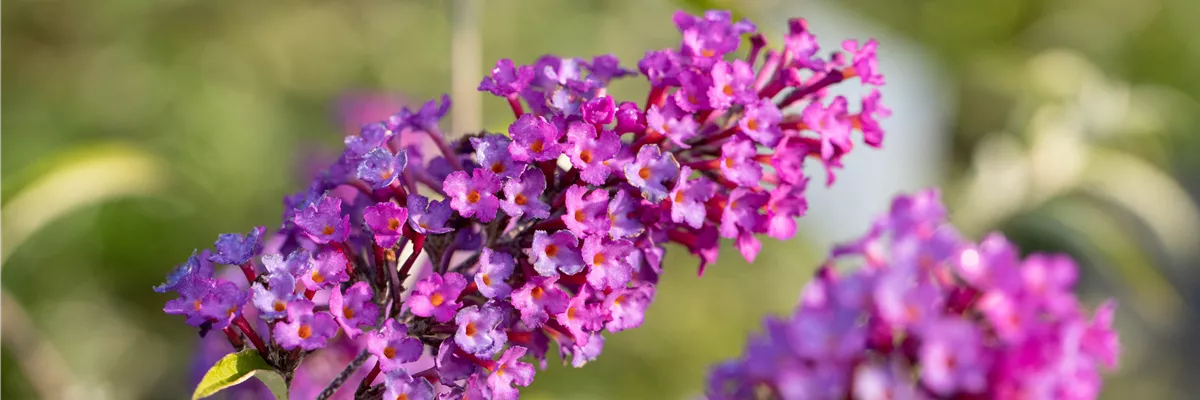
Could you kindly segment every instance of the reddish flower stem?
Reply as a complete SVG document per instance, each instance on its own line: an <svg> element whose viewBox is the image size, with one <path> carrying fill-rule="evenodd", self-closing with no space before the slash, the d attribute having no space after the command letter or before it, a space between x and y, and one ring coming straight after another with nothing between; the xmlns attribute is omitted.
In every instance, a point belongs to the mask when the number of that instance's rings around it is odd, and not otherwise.
<svg viewBox="0 0 1200 400"><path fill-rule="evenodd" d="M393 309L400 310L400 294L403 289L402 285L407 278L412 267L423 250L423 246L426 236L415 232L406 226L405 229L406 233L410 233L412 237L413 246L413 251L403 264L398 274L399 287L395 288Z"/></svg>
<svg viewBox="0 0 1200 400"><path fill-rule="evenodd" d="M253 283L256 279L256 274L253 262L252 260L247 260L246 262L240 265L240 267L248 282Z"/></svg>
<svg viewBox="0 0 1200 400"><path fill-rule="evenodd" d="M443 154L452 167L460 171L464 169L461 161L447 143L443 134L435 125L427 133L431 139Z"/></svg>
<svg viewBox="0 0 1200 400"><path fill-rule="evenodd" d="M802 99L807 96L833 84L840 82L846 79L846 74L842 71L834 70L818 81L810 85L803 88L799 88L789 94L784 99L779 102L779 108L784 108L789 106L793 103Z"/></svg>
<svg viewBox="0 0 1200 400"><path fill-rule="evenodd" d="M651 131L647 134L642 136L632 144L631 148L632 152L636 155L642 146L649 144L656 144L662 142L666 137L662 133Z"/></svg>
<svg viewBox="0 0 1200 400"><path fill-rule="evenodd" d="M711 160L704 160L696 161L685 164L688 167L695 171L715 170L720 168L720 159L713 159Z"/></svg>
<svg viewBox="0 0 1200 400"><path fill-rule="evenodd" d="M435 367L431 365L431 367L419 372L412 375L414 377L418 377L423 378L427 380L431 383L436 384L440 382L440 376Z"/></svg>
<svg viewBox="0 0 1200 400"><path fill-rule="evenodd" d="M547 231L563 229L565 228L565 223L559 218L545 220L534 225L531 229L536 230L547 230Z"/></svg>
<svg viewBox="0 0 1200 400"><path fill-rule="evenodd" d="M358 391L361 392L365 392L370 386L373 382L378 376L381 371L379 362L377 361L373 368L370 371L364 378L360 384Z"/></svg>
<svg viewBox="0 0 1200 400"><path fill-rule="evenodd" d="M740 128L736 125L735 125L715 135L710 136L703 139L693 145L693 148L706 145L717 142L721 141L730 137L740 131Z"/></svg>
<svg viewBox="0 0 1200 400"><path fill-rule="evenodd" d="M524 114L524 110L519 98L515 94L506 98L514 114L514 117L518 118Z"/></svg>
<svg viewBox="0 0 1200 400"><path fill-rule="evenodd" d="M495 361L489 359L487 360L482 359L472 354L466 352L460 348L455 348L455 354L459 356L467 359L479 366L491 372L495 369Z"/></svg>
<svg viewBox="0 0 1200 400"><path fill-rule="evenodd" d="M651 105L656 105L661 106L661 105L665 99L666 92L665 91L666 88L662 86L653 86L648 94L643 110L644 111L649 109Z"/></svg>
<svg viewBox="0 0 1200 400"><path fill-rule="evenodd" d="M537 162L537 166L539 167L543 174L546 181L547 185L552 185L555 181L555 173L557 166L554 160L543 161Z"/></svg>
<svg viewBox="0 0 1200 400"><path fill-rule="evenodd" d="M239 314L233 321L236 326L240 329L264 358L265 358L268 353L267 348L262 340L251 326L244 316Z"/></svg>
<svg viewBox="0 0 1200 400"><path fill-rule="evenodd" d="M759 55L761 51L766 45L766 40L764 35L760 34L756 34L750 37L751 47L746 59L752 68L757 61Z"/></svg>
<svg viewBox="0 0 1200 400"><path fill-rule="evenodd" d="M240 350L244 346L244 342L240 334L231 327L226 327L223 331L227 336L231 344L235 350Z"/></svg>

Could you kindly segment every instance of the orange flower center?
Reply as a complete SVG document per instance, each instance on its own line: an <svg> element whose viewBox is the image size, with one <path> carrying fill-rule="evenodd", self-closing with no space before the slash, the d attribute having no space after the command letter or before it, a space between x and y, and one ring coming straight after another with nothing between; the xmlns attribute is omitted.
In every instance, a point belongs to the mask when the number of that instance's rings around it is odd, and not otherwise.
<svg viewBox="0 0 1200 400"><path fill-rule="evenodd" d="M702 56L707 57L711 57L715 56L715 51L710 49L705 48L707 49L702 49L701 54Z"/></svg>
<svg viewBox="0 0 1200 400"><path fill-rule="evenodd" d="M531 291L531 297L535 299L540 299L544 294L544 290L540 287L534 287Z"/></svg>
<svg viewBox="0 0 1200 400"><path fill-rule="evenodd" d="M747 121L747 127L751 130L756 131L759 129L758 122L757 120L752 118Z"/></svg>
<svg viewBox="0 0 1200 400"><path fill-rule="evenodd" d="M286 310L286 304L281 301L277 301L273 304L273 308L275 312L282 312Z"/></svg>
<svg viewBox="0 0 1200 400"><path fill-rule="evenodd" d="M383 349L383 355L388 359L392 359L394 358L396 354L396 350L394 347L388 346Z"/></svg>
<svg viewBox="0 0 1200 400"><path fill-rule="evenodd" d="M491 279L489 275L485 273L481 275L481 280L485 286L491 286Z"/></svg>
<svg viewBox="0 0 1200 400"><path fill-rule="evenodd" d="M598 265L603 264L606 260L605 256L601 253L598 253L594 255L593 260L593 265Z"/></svg>
<svg viewBox="0 0 1200 400"><path fill-rule="evenodd" d="M574 214L574 217L577 222L581 222L585 221L586 217L585 213L581 210L577 210Z"/></svg>
<svg viewBox="0 0 1200 400"><path fill-rule="evenodd" d="M722 90L725 95L729 96L733 95L734 91L733 88L729 85L725 85Z"/></svg>
<svg viewBox="0 0 1200 400"><path fill-rule="evenodd" d="M733 168L734 164L734 160L731 158L726 158L724 161L725 166L728 168Z"/></svg>
<svg viewBox="0 0 1200 400"><path fill-rule="evenodd" d="M614 305L618 305L622 303L625 299L625 296L623 295L618 295L614 300Z"/></svg>
<svg viewBox="0 0 1200 400"><path fill-rule="evenodd" d="M314 271L311 275L311 280L316 283L321 283L323 282L325 278L321 275L319 271Z"/></svg>
<svg viewBox="0 0 1200 400"><path fill-rule="evenodd" d="M481 197L480 193L476 190L471 190L467 195L467 201L474 204L478 202L481 198Z"/></svg>
<svg viewBox="0 0 1200 400"><path fill-rule="evenodd" d="M527 204L528 200L528 199L525 195L518 193L514 198L514 203L520 206L523 206Z"/></svg>
<svg viewBox="0 0 1200 400"><path fill-rule="evenodd" d="M675 202L677 203L681 203L683 202L685 198L684 193L681 189L680 191L677 191L675 196L674 197Z"/></svg>
<svg viewBox="0 0 1200 400"><path fill-rule="evenodd" d="M537 139L531 144L530 149L534 152L542 152L544 148L544 143L543 139L538 138L540 139Z"/></svg>
<svg viewBox="0 0 1200 400"><path fill-rule="evenodd" d="M466 325L464 329L464 333L468 336L474 336L477 332L477 328L474 322L471 322Z"/></svg>
<svg viewBox="0 0 1200 400"><path fill-rule="evenodd" d="M439 293L433 293L429 298L430 302L434 307L439 306L444 303L445 299L443 295Z"/></svg>
<svg viewBox="0 0 1200 400"><path fill-rule="evenodd" d="M330 235L334 233L336 229L332 226L330 225L326 225L321 229L322 234L326 235Z"/></svg>
<svg viewBox="0 0 1200 400"><path fill-rule="evenodd" d="M649 179L651 175L651 170L647 167L643 167L638 171L638 175L641 179L646 180L644 179Z"/></svg>
<svg viewBox="0 0 1200 400"><path fill-rule="evenodd" d="M389 218L387 224L387 228L390 230L394 231L398 229L400 225L400 221L398 219L394 218Z"/></svg>
<svg viewBox="0 0 1200 400"><path fill-rule="evenodd" d="M584 162L585 163L591 163L593 159L591 152L588 150L582 150L579 155L580 160Z"/></svg>
<svg viewBox="0 0 1200 400"><path fill-rule="evenodd" d="M308 339L312 334L312 330L310 325L306 324L303 324L298 328L297 333L298 337L302 339Z"/></svg>
<svg viewBox="0 0 1200 400"><path fill-rule="evenodd" d="M350 307L346 306L342 309L344 317L348 319L353 318L354 318L355 314L354 310Z"/></svg>
<svg viewBox="0 0 1200 400"><path fill-rule="evenodd" d="M407 394L401 393L396 398L396 400L409 400L409 396Z"/></svg>
<svg viewBox="0 0 1200 400"><path fill-rule="evenodd" d="M494 162L491 167L491 171L497 174L504 173L505 169L504 165L500 162Z"/></svg>
<svg viewBox="0 0 1200 400"><path fill-rule="evenodd" d="M544 253L545 251L546 256L551 257L555 257L556 254L558 250L557 246L553 244L548 244L545 248Z"/></svg>
<svg viewBox="0 0 1200 400"><path fill-rule="evenodd" d="M575 307L569 307L566 313L569 320L570 319L575 319L575 315L577 314L577 308Z"/></svg>
<svg viewBox="0 0 1200 400"><path fill-rule="evenodd" d="M200 300L196 300L193 304L193 308L198 311L201 309L201 302Z"/></svg>

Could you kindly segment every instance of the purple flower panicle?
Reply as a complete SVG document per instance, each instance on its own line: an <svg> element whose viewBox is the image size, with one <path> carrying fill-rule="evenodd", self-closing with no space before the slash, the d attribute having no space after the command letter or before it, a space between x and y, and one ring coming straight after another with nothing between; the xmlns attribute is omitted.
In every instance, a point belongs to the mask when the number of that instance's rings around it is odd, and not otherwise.
<svg viewBox="0 0 1200 400"><path fill-rule="evenodd" d="M517 399L519 388L531 384L535 364L544 368L552 345L577 368L601 356L606 334L640 326L654 297L666 250L673 242L699 258L700 271L718 261L722 239L731 240L744 259L755 259L763 235L784 239L794 236L796 219L807 212L808 162L824 167L829 184L858 140L877 148L885 138L881 119L890 114L876 89L885 82L876 59L877 43L847 41L841 49L821 49L803 19L790 20L781 50L764 51L766 43L753 24L720 10L695 16L679 11L671 18L681 37L671 48L647 51L634 68L611 55L581 58L546 55L526 64L503 58L480 82L478 89L504 99L514 113L506 132L441 132L452 103L447 95L413 109L400 107L378 121L353 121L362 130L344 139L345 151L303 190L285 198L284 222L272 232L257 227L245 235L221 235L213 251L199 251L153 290L179 293L163 307L205 333L219 329L234 347L253 345L283 376L293 376L293 395L311 399L323 385L304 381L325 372L340 371L365 347L376 365L349 372L364 396ZM847 310L861 310L866 299L807 306L820 324L791 336L813 339L789 348L828 362L844 362L865 343L888 342L873 333L912 330L948 319L937 307L910 308L905 303L930 300L957 305L933 284L914 286L905 277L857 281L860 287L875 285L881 326L863 332ZM1028 304L1059 311L1075 309L1069 263L1052 258L1018 272L993 273L962 263L962 277L978 287L979 316L997 329L984 331L1009 347L1028 343L1043 332L1029 329ZM907 366L879 365L856 375L844 373L842 364L817 364L811 372L773 368L793 379L776 394L784 397L823 381L831 388L846 387L859 375L875 383L852 387L866 392L906 384ZM912 350L911 358L928 358L930 381L912 385L925 394L978 389L977 370L950 361L942 349L963 345L958 337L929 338L927 351ZM1077 343L1106 360L1115 360L1110 311L1078 325ZM617 99L607 87L615 78L645 78L649 88L644 97ZM863 95L861 102L827 94L834 84ZM247 282L226 281L219 269L240 268ZM944 248L911 256L916 260L950 257ZM979 247L978 257L1000 257L993 247ZM990 349L971 359L996 362ZM749 52L740 56L739 47L751 33ZM988 373L986 387L1004 376ZM990 335L975 342L991 345Z"/></svg>

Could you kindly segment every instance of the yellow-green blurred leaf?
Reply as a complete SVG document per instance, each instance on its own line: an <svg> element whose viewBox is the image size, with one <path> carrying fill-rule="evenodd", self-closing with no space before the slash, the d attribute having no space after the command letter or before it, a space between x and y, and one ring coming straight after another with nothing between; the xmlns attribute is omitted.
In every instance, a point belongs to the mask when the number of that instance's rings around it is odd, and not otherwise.
<svg viewBox="0 0 1200 400"><path fill-rule="evenodd" d="M241 383L255 376L267 386L278 400L287 400L287 386L282 377L271 368L255 349L248 349L238 353L232 353L222 358L208 370L195 390L192 399L197 400L211 396L225 389Z"/></svg>
<svg viewBox="0 0 1200 400"><path fill-rule="evenodd" d="M36 174L28 177L29 181L4 203L0 216L4 223L0 231L5 240L0 245L0 265L33 233L52 221L78 209L116 198L134 196L142 196L161 192L166 179L165 172L166 164L158 157L142 149L117 143L90 146L72 150L50 158L51 162Z"/></svg>

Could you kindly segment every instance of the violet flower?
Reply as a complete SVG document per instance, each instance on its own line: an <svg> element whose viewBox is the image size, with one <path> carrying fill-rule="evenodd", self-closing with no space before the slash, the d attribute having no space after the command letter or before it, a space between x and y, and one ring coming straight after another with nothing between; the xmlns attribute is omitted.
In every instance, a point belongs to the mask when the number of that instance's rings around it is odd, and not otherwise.
<svg viewBox="0 0 1200 400"><path fill-rule="evenodd" d="M378 306L373 302L373 294L368 282L359 281L347 289L343 295L340 288L335 287L330 293L329 304L330 311L339 325L348 336L353 339L362 334L361 326L374 326L379 312Z"/></svg>
<svg viewBox="0 0 1200 400"><path fill-rule="evenodd" d="M265 230L264 226L259 226L254 228L244 236L236 233L226 234L219 235L214 247L217 253L210 255L207 259L212 262L221 264L234 265L241 265L247 262L256 254L262 251L262 236Z"/></svg>
<svg viewBox="0 0 1200 400"><path fill-rule="evenodd" d="M666 181L676 177L680 166L671 152L663 153L657 145L649 145L641 148L634 162L623 166L626 178L630 184L641 190L644 198L653 203L661 202L667 195Z"/></svg>
<svg viewBox="0 0 1200 400"><path fill-rule="evenodd" d="M501 181L495 174L490 171L479 169L475 169L469 178L465 172L457 171L451 174L444 182L443 189L451 199L450 206L464 217L475 217L481 222L489 222L495 218L500 203L494 193L501 189Z"/></svg>
<svg viewBox="0 0 1200 400"><path fill-rule="evenodd" d="M274 337L281 347L288 350L299 348L306 350L315 350L324 346L327 341L338 333L338 326L331 315L326 312L314 312L312 302L303 299L290 302L287 306L287 321L274 324Z"/></svg>
<svg viewBox="0 0 1200 400"><path fill-rule="evenodd" d="M500 207L509 217L518 218L525 216L537 219L544 219L550 217L550 206L541 200L546 188L545 177L541 172L533 169L528 169L515 178L507 180L504 185L503 191L505 198L500 201Z"/></svg>
<svg viewBox="0 0 1200 400"><path fill-rule="evenodd" d="M512 292L512 288L506 281L512 275L515 265L512 256L506 253L496 252L484 246L481 251L479 262L480 268L474 279L476 285L481 294L490 299L502 300Z"/></svg>
<svg viewBox="0 0 1200 400"><path fill-rule="evenodd" d="M569 231L564 230L548 234L544 231L535 232L532 248L528 250L529 256L534 259L533 264L536 271L543 276L556 276L559 271L567 275L573 275L581 271L585 266L580 251L578 238Z"/></svg>
<svg viewBox="0 0 1200 400"><path fill-rule="evenodd" d="M367 348L370 353L378 358L380 371L394 371L401 370L404 364L415 361L421 356L422 346L419 340L409 336L407 326L399 323L394 318L388 318L380 329L370 333L367 338Z"/></svg>
<svg viewBox="0 0 1200 400"><path fill-rule="evenodd" d="M375 243L381 247L388 248L395 246L402 236L403 232L403 228L408 218L408 214L407 209L399 206L392 202L382 202L366 208L363 217L365 221L373 233Z"/></svg>
<svg viewBox="0 0 1200 400"><path fill-rule="evenodd" d="M423 317L432 317L439 322L447 322L453 319L460 304L458 299L462 291L467 285L466 279L457 273L448 273L444 276L435 273L416 283L415 292L408 298L408 303L414 314Z"/></svg>

